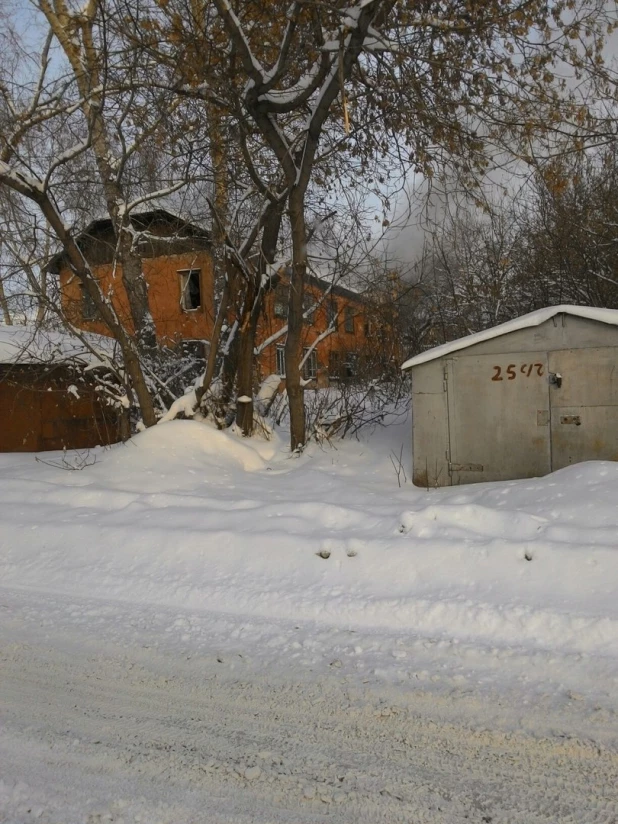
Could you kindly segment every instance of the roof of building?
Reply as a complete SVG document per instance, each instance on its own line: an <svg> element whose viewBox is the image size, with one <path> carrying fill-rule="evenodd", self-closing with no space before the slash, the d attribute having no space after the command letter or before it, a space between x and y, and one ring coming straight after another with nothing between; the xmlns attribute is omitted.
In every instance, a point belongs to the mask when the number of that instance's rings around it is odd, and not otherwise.
<svg viewBox="0 0 618 824"><path fill-rule="evenodd" d="M130 215L131 223L135 226L146 228L155 220L162 219L172 223L178 224L190 235L196 235L202 237L209 237L210 233L207 229L168 209L162 208L156 208L145 210L133 210ZM112 228L112 219L108 216L101 216L91 221L79 235L93 235L105 229Z"/></svg>
<svg viewBox="0 0 618 824"><path fill-rule="evenodd" d="M130 217L132 226L137 230L146 231L154 221L159 220L166 221L171 224L176 224L181 230L181 237L195 237L210 242L210 232L205 228L167 209L161 208L156 208L143 211L132 211ZM78 245L82 245L81 242L96 238L100 235L110 231L113 227L113 223L109 215L92 220L77 236ZM51 257L45 268L53 274L57 274L62 260L65 254L63 249Z"/></svg>
<svg viewBox="0 0 618 824"><path fill-rule="evenodd" d="M31 325L22 325L18 326L0 325L0 364L26 364L31 365L36 364L47 365L72 363L91 368L102 365L106 359L113 357L115 342L110 338L90 333L81 335L87 342L88 346L79 338L63 332L41 328Z"/></svg>
<svg viewBox="0 0 618 824"><path fill-rule="evenodd" d="M449 342L425 351L405 361L402 365L402 370L406 370L485 341L523 329L537 326L559 314L568 314L597 321L608 324L618 326L618 310L585 306L565 305L558 305L537 310L496 326Z"/></svg>
<svg viewBox="0 0 618 824"><path fill-rule="evenodd" d="M365 299L362 294L346 286L340 285L340 282L333 282L327 279L321 278L314 275L309 275L306 281L308 285L316 287L321 291L325 293L330 291L332 295L342 297L354 302L363 303Z"/></svg>

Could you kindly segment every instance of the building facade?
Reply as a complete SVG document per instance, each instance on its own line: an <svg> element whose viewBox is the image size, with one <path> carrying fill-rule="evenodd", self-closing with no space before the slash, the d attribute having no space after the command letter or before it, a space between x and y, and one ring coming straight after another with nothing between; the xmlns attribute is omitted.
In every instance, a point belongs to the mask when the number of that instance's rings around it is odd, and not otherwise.
<svg viewBox="0 0 618 824"><path fill-rule="evenodd" d="M363 372L369 337L369 327L365 303L360 295L346 288L331 285L316 278L309 278L305 287L304 300L303 348L305 360L303 368L303 378L322 386L341 380L353 380ZM288 298L289 284L283 279L265 298L264 309L258 328L256 346L260 354L257 359L258 377L262 378L270 374L285 375L284 347L285 335L280 333L287 324Z"/></svg>
<svg viewBox="0 0 618 824"><path fill-rule="evenodd" d="M210 340L214 321L214 281L210 239L205 231L164 210L156 210L133 216L132 222L148 288L149 303L158 339L167 345L173 345L185 340ZM122 269L115 261L115 237L110 219L92 221L79 238L79 245L105 295L109 297L116 312L126 328L133 331L127 297L122 281ZM48 265L49 271L59 276L63 307L67 317L74 325L87 331L106 335L110 332L97 314L94 306L71 271L63 255L59 253Z"/></svg>
<svg viewBox="0 0 618 824"><path fill-rule="evenodd" d="M148 287L149 304L158 339L164 344L173 346L185 341L209 341L213 330L215 315L214 278L210 239L206 231L164 210L155 210L132 217L132 224L143 260L143 271ZM310 277L305 290L306 315L303 332L306 359L303 369L305 379L322 386L334 381L354 379L361 372L370 341L370 327L363 298L356 292ZM122 282L122 271L115 261L115 237L111 222L106 219L92 222L79 238L79 245L105 295L109 297L116 312L128 329L132 329L127 298ZM266 294L256 336L256 377L258 381L270 374L285 375L284 351L289 285L284 276L275 288ZM48 269L59 277L63 306L68 319L78 328L105 335L110 334L62 254L53 258Z"/></svg>

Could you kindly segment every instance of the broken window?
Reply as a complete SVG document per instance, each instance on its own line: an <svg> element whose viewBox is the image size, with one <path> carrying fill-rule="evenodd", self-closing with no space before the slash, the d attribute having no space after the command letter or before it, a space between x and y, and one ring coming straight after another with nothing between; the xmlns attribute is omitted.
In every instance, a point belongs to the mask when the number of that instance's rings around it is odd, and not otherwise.
<svg viewBox="0 0 618 824"><path fill-rule="evenodd" d="M199 269L192 269L179 271L181 292L181 306L184 311L192 311L201 308L201 273Z"/></svg>

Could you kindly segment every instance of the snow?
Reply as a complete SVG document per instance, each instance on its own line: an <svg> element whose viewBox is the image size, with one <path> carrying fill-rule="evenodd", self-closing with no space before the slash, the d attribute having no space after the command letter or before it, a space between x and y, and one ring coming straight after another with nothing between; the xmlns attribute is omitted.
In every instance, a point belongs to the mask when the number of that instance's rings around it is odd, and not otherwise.
<svg viewBox="0 0 618 824"><path fill-rule="evenodd" d="M45 453L45 464L26 454L0 454L0 661L0 701L5 719L0 745L0 811L10 822L104 821L219 822L396 821L457 822L492 817L494 821L607 821L618 812L615 785L618 738L618 462L588 462L536 479L425 491L399 482L389 457L409 441L409 421L396 423L330 449L312 445L292 460L284 435L250 439L195 421L173 421L144 431L125 444L92 451L82 471L66 471L62 454Z"/></svg>
<svg viewBox="0 0 618 824"><path fill-rule="evenodd" d="M380 457L366 444L342 444L336 451L312 449L299 460L291 461L280 438L246 440L200 422L172 421L137 435L131 442L96 453L96 464L74 474L36 464L28 456L0 455L0 475L7 514L2 529L0 579L5 584L86 598L93 597L200 610L207 603L209 610L286 621L300 620L336 626L411 632L419 637L547 651L618 657L618 546L615 538L618 528L618 464L595 462L577 465L537 480L426 491L406 485L400 490L387 454ZM32 540L32 530L38 530L45 540Z"/></svg>
<svg viewBox="0 0 618 824"><path fill-rule="evenodd" d="M197 397L196 390L193 388L175 400L164 415L159 419L158 424L162 424L175 419L181 413L190 418L194 416L197 410Z"/></svg>
<svg viewBox="0 0 618 824"><path fill-rule="evenodd" d="M60 332L38 328L33 325L14 326L0 325L0 363L10 364L23 363L57 363L71 361L92 367L101 365L109 358L113 358L114 343L111 339L98 335L90 334L81 334L88 346L79 338Z"/></svg>
<svg viewBox="0 0 618 824"><path fill-rule="evenodd" d="M270 403L278 392L282 379L280 375L276 374L271 374L264 379L259 389L256 399L258 403L265 407Z"/></svg>
<svg viewBox="0 0 618 824"><path fill-rule="evenodd" d="M618 310L585 306L567 305L558 305L537 310L496 326L435 347L419 354L405 361L401 368L405 370L494 338L520 330L537 326L562 313L593 320L612 325L618 325Z"/></svg>

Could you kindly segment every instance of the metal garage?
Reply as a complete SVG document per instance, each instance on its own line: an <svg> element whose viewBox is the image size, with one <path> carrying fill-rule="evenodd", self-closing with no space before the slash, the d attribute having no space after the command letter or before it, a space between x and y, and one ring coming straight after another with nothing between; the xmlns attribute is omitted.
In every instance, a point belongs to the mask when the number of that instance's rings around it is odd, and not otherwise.
<svg viewBox="0 0 618 824"><path fill-rule="evenodd" d="M417 486L430 487L541 476L576 462L591 460L618 460L618 310L562 305L539 310L495 327L431 349L406 361L401 368L411 370L413 399L413 481Z"/></svg>
<svg viewBox="0 0 618 824"><path fill-rule="evenodd" d="M93 354L75 339L57 332L46 332L25 326L17 327L0 326L0 452L37 451L86 448L113 443L120 440L123 421L117 411L101 401L94 382L90 377L97 366ZM110 349L109 342L103 342Z"/></svg>

